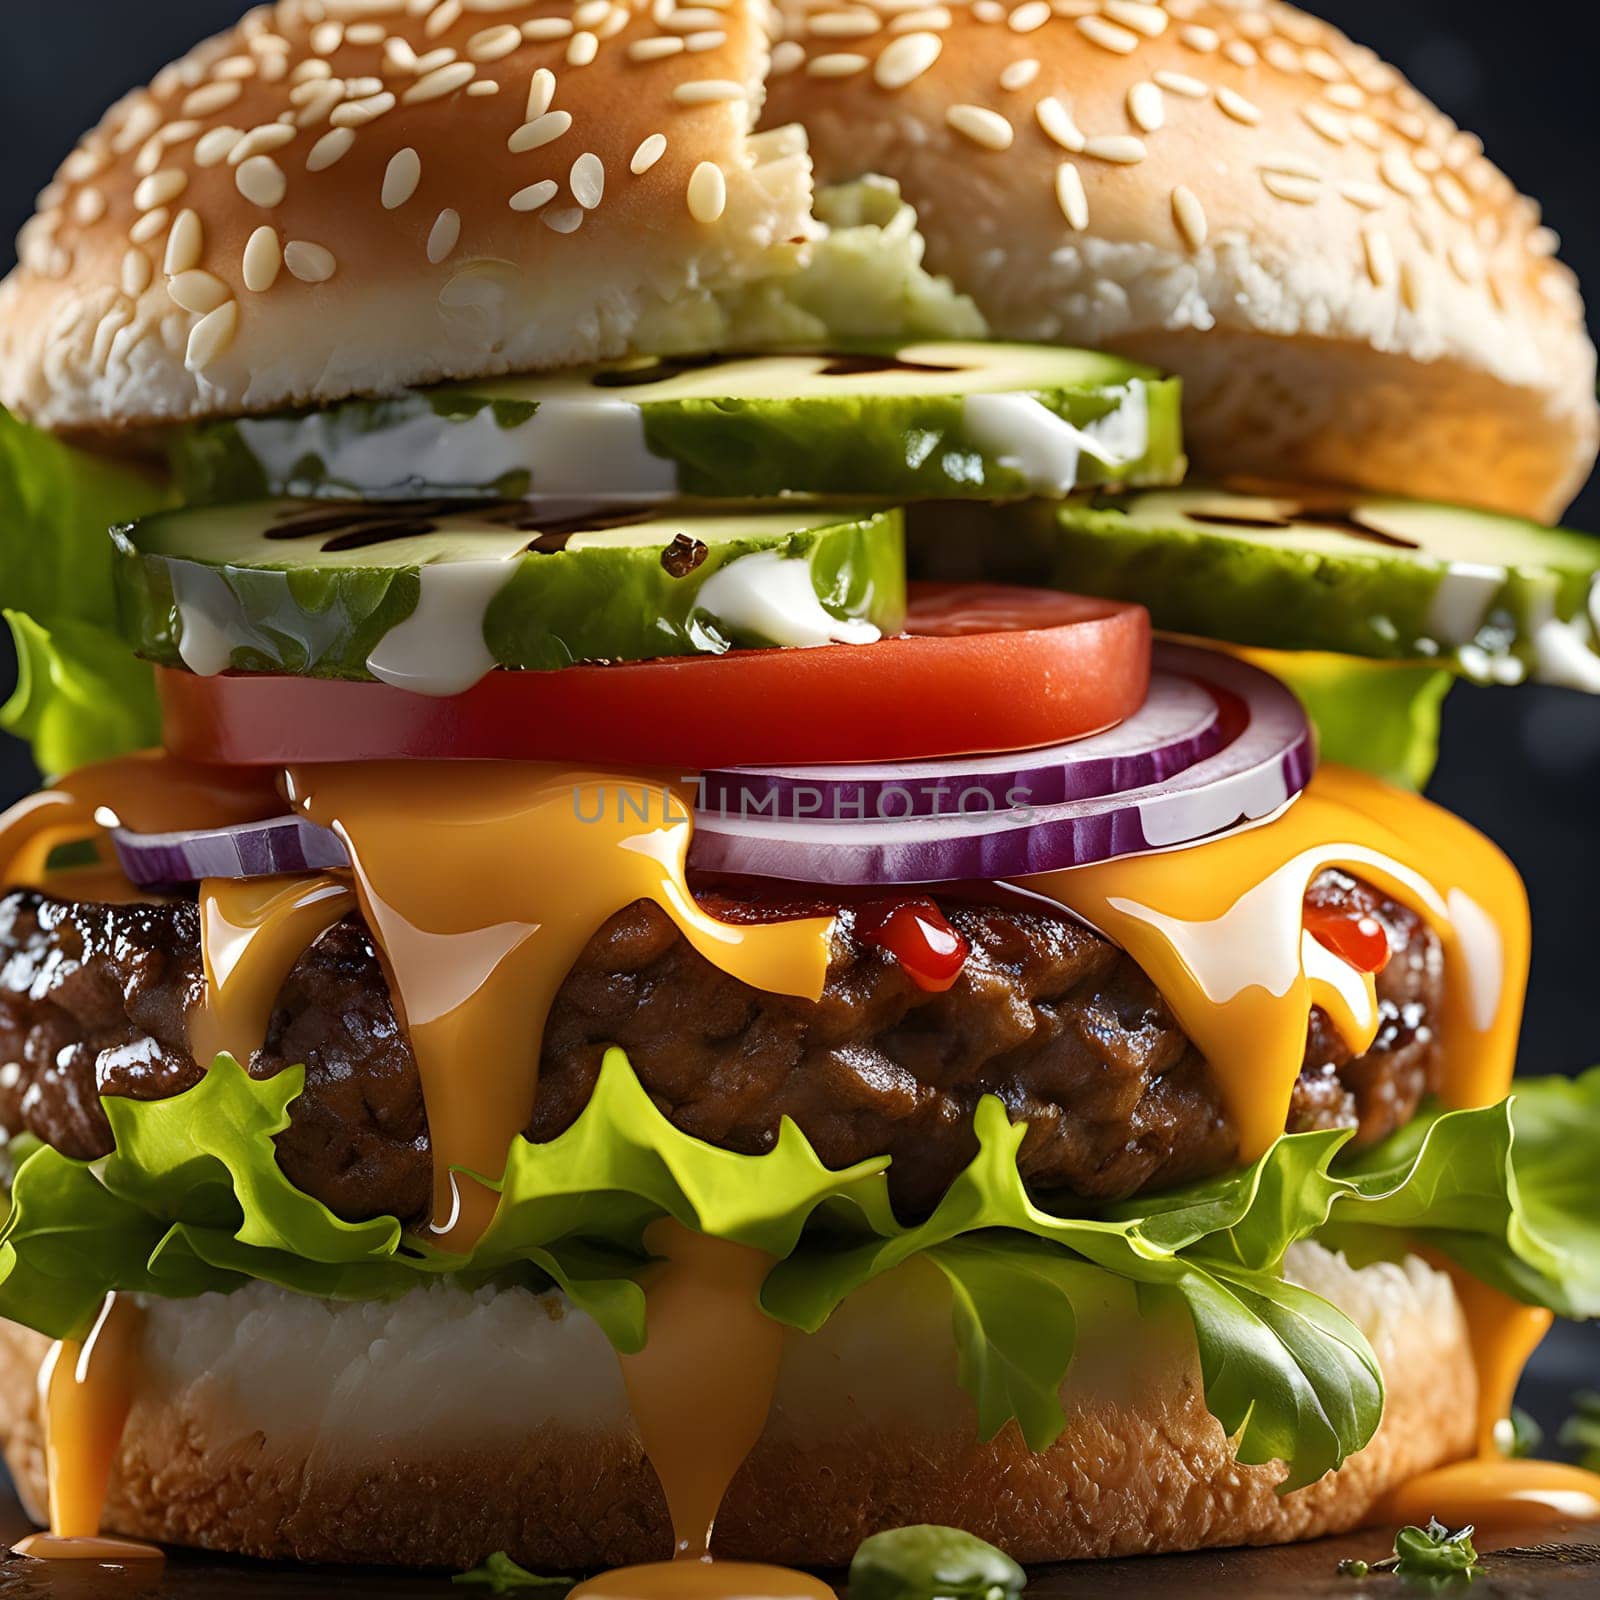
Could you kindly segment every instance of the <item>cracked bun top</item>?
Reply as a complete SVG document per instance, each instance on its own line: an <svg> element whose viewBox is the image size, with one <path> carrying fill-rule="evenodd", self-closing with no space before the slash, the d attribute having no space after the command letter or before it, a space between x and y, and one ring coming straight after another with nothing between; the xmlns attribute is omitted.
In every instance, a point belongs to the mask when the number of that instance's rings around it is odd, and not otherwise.
<svg viewBox="0 0 1600 1600"><path fill-rule="evenodd" d="M876 171L899 181L929 240L928 263L974 296L999 336L1127 351L1183 374L1190 386L1187 427L1198 465L1327 479L1553 515L1588 474L1596 444L1595 364L1573 275L1553 257L1559 241L1481 148L1389 66L1327 24L1276 0L991 0L921 5L909 0L781 0L783 36L775 48L766 117L806 124L819 183Z"/></svg>
<svg viewBox="0 0 1600 1600"><path fill-rule="evenodd" d="M255 10L120 102L64 161L19 240L20 265L0 290L0 403L43 425L84 430L320 402L414 383L592 361L626 353L642 320L688 295L769 269L810 226L810 170L798 135L751 136L770 55L764 8L754 0L640 4L593 0L282 0Z"/></svg>

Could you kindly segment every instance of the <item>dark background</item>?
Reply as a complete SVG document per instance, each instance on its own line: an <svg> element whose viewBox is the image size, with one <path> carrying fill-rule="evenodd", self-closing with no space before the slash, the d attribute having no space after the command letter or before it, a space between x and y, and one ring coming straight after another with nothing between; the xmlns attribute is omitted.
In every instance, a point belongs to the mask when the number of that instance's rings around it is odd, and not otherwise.
<svg viewBox="0 0 1600 1600"><path fill-rule="evenodd" d="M1455 689L1447 706L1444 752L1432 794L1506 847L1527 880L1534 911L1535 951L1522 1071L1570 1071L1600 1060L1600 1029L1588 1007L1600 994L1592 909L1600 895L1595 796L1600 784L1600 702L1557 689L1480 690ZM1399 66L1423 92L1484 139L1490 155L1544 205L1546 219L1564 238L1564 255L1590 286L1600 285L1600 204L1596 198L1600 129L1595 117L1596 78L1600 70L1600 22L1588 7L1534 2L1518 10L1499 0L1313 0L1313 6ZM0 0L0 271L11 266L10 241L60 157L109 104L206 33L236 20L244 0ZM1600 1333L1565 1329L1544 1350L1524 1396L1550 1421L1564 1414L1566 1392L1582 1383L1600 1387ZM24 752L0 740L0 799L25 790L33 780ZM1578 501L1568 521L1600 532L1599 482ZM0 658L0 688L10 665Z"/></svg>

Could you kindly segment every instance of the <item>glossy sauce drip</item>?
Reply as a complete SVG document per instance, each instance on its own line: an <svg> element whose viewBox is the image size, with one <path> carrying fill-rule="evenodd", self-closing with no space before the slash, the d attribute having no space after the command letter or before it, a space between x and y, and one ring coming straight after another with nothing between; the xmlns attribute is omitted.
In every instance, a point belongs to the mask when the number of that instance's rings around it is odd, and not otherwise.
<svg viewBox="0 0 1600 1600"><path fill-rule="evenodd" d="M203 1067L225 1052L244 1065L264 1042L273 1006L287 976L302 953L323 933L355 909L355 895L347 883L330 876L205 880L199 890L202 960L205 979L204 1003L189 1019L190 1052Z"/></svg>
<svg viewBox="0 0 1600 1600"><path fill-rule="evenodd" d="M570 1600L760 1600L770 1596L833 1600L833 1590L805 1574L782 1568L711 1560L713 1524L729 1484L763 1431L776 1387L784 1340L783 1327L760 1311L759 1290L773 1259L754 1249L698 1234L667 1218L647 1232L647 1244L661 1259L645 1278L647 1342L641 1353L621 1358L625 1384L643 1448L662 1485L673 1527L674 1560L607 1572L579 1586Z"/></svg>
<svg viewBox="0 0 1600 1600"><path fill-rule="evenodd" d="M93 1328L84 1340L60 1341L53 1347L39 1374L40 1409L43 1417L51 1533L31 1535L13 1547L17 1553L37 1558L103 1561L162 1558L162 1552L153 1546L99 1537L100 1520L116 1453L137 1382L142 1315L130 1300L109 1294Z"/></svg>
<svg viewBox="0 0 1600 1600"><path fill-rule="evenodd" d="M889 952L918 987L929 992L946 992L958 981L970 952L968 942L948 921L931 898L887 898L862 904L855 913L855 928L864 942Z"/></svg>
<svg viewBox="0 0 1600 1600"><path fill-rule="evenodd" d="M434 1236L448 1248L468 1250L491 1218L497 1195L469 1174L498 1178L511 1142L532 1117L545 1018L558 990L589 939L611 916L641 898L658 903L697 951L730 975L763 990L814 999L821 995L828 965L830 917L741 927L715 920L696 904L684 879L692 803L691 790L654 776L586 773L541 764L413 762L294 768L289 774L290 799L311 819L338 832L350 851L361 909L377 944L418 1064L434 1153Z"/></svg>
<svg viewBox="0 0 1600 1600"><path fill-rule="evenodd" d="M1423 1524L1433 1515L1453 1528L1466 1524L1493 1528L1523 1524L1600 1520L1600 1475L1560 1462L1505 1459L1501 1442L1523 1368L1553 1321L1550 1311L1524 1305L1430 1252L1430 1260L1450 1274L1464 1315L1479 1385L1475 1457L1429 1471L1401 1485L1378 1506L1375 1521Z"/></svg>
<svg viewBox="0 0 1600 1600"><path fill-rule="evenodd" d="M213 828L270 817L281 807L268 773L231 768L210 768L178 761L159 752L148 752L84 768L14 805L0 819L0 885L42 885L51 853L61 846L100 836L105 826L121 825L136 831L161 832Z"/></svg>
<svg viewBox="0 0 1600 1600"><path fill-rule="evenodd" d="M1255 1159L1282 1133L1303 1057L1309 1012L1321 1005L1355 1050L1366 1050L1378 1027L1373 981L1304 930L1304 898L1309 884L1323 868L1344 868L1411 907L1439 934L1446 961L1446 997L1439 1030L1444 1053L1443 1098L1456 1107L1494 1104L1509 1089L1527 972L1529 935L1526 893L1511 863L1477 831L1424 799L1348 769L1325 765L1299 799L1267 823L1198 845L1025 879L1020 886L1063 905L1129 951L1164 995L1185 1031L1206 1056L1239 1137L1241 1160Z"/></svg>

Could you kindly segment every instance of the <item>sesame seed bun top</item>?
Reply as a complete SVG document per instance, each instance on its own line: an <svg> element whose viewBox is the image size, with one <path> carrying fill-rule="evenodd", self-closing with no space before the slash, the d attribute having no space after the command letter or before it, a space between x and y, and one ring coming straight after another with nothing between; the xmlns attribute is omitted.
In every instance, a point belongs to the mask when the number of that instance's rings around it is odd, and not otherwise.
<svg viewBox="0 0 1600 1600"><path fill-rule="evenodd" d="M641 322L681 296L769 269L809 227L810 170L798 135L750 135L770 52L757 0L286 0L259 8L121 101L64 162L19 241L20 265L0 288L0 403L48 427L97 428L310 403L416 383L597 360L627 352Z"/></svg>
<svg viewBox="0 0 1600 1600"><path fill-rule="evenodd" d="M930 264L975 297L999 335L1129 351L1186 377L1190 449L1200 466L1292 474L1554 516L1589 472L1596 446L1595 359L1572 274L1552 257L1558 241L1471 136L1459 130L1394 70L1326 24L1276 0L784 0L783 38L775 48L766 120L806 124L820 183L876 172L895 178L920 215Z"/></svg>

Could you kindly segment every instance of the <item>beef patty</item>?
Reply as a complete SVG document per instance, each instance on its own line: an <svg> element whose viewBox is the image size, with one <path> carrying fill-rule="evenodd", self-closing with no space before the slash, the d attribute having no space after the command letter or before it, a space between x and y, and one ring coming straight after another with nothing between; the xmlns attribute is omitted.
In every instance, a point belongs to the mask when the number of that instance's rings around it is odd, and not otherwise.
<svg viewBox="0 0 1600 1600"><path fill-rule="evenodd" d="M994 1093L1028 1129L1019 1160L1032 1191L1106 1201L1227 1169L1238 1144L1211 1071L1144 972L1106 939L1044 906L946 901L941 908L972 949L961 978L943 994L920 989L892 958L857 935L853 910L839 907L825 992L817 1003L753 990L700 957L653 902L629 905L595 934L563 984L548 1020L531 1139L547 1140L571 1125L589 1098L606 1046L621 1045L657 1106L684 1132L744 1154L771 1149L782 1117L792 1117L830 1167L888 1153L892 1197L907 1216L927 1211L975 1150L972 1115L980 1096ZM202 1072L187 1050L187 1016L203 994L196 904L182 901L115 906L76 903L18 890L0 901L0 1127L30 1132L73 1158L98 1158L113 1147L99 1095L160 1099L192 1087ZM431 1195L429 1138L417 1069L366 928L353 917L331 928L301 956L280 993L265 1042L247 1066L260 1079L303 1062L307 1082L277 1143L279 1164L294 1183L346 1218L423 1216ZM1367 1143L1405 1123L1436 1079L1443 956L1437 939L1415 914L1342 873L1323 872L1309 898L1376 916L1388 933L1392 957L1378 980L1382 1024L1372 1049L1355 1058L1320 1010L1313 1013L1288 1122L1290 1130L1352 1125ZM740 906L703 893L707 910L735 918Z"/></svg>

